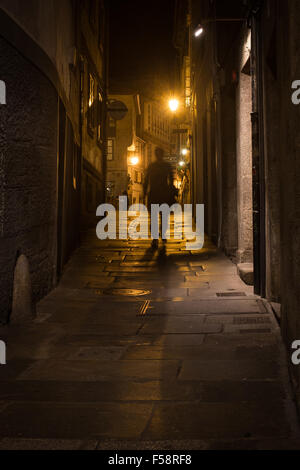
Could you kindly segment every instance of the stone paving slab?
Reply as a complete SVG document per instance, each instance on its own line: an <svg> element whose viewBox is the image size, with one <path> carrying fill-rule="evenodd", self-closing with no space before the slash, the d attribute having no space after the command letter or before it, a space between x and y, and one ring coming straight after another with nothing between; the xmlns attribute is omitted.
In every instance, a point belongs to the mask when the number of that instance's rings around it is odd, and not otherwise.
<svg viewBox="0 0 300 470"><path fill-rule="evenodd" d="M257 404L252 403L236 403L232 404L224 403L201 403L196 407L192 404L184 404L156 405L152 419L147 429L143 434L143 439L179 439L183 437L190 439L222 438L225 434L228 438L234 438L239 439L248 437L255 438L262 438L269 435L276 435L277 437L287 438L291 436L292 432L291 428L284 418L284 411L282 408L282 402L272 403Z"/></svg>
<svg viewBox="0 0 300 470"><path fill-rule="evenodd" d="M253 333L235 334L211 335L205 337L205 344L219 348L221 346L225 346L234 348L238 346L246 346L259 347L267 345L273 345L278 347L278 338L272 333L259 333L255 332Z"/></svg>
<svg viewBox="0 0 300 470"><path fill-rule="evenodd" d="M272 357L277 361L279 354L275 346L251 347L235 347L237 348L222 347L216 348L203 344L204 339L204 335L194 335L190 338L191 335L164 335L155 340L149 345L129 345L124 352L123 359L177 359L179 360L199 358L199 360L212 361L217 361L221 359L229 361L240 361L244 360L257 361L264 361L266 356Z"/></svg>
<svg viewBox="0 0 300 470"><path fill-rule="evenodd" d="M204 318L196 318L193 316L186 315L185 317L176 317L156 318L150 317L142 328L140 333L141 335L145 334L147 335L157 333L159 332L167 334L214 334L222 332L222 324L204 324Z"/></svg>
<svg viewBox="0 0 300 470"><path fill-rule="evenodd" d="M124 440L120 441L112 440L102 440L98 445L97 450L112 450L116 451L137 450L144 450L155 451L158 449L168 451L182 451L199 450L199 451L230 450L299 450L300 446L300 439L294 439L281 438L277 439L253 439L248 437L241 439L207 439L197 440L193 439L187 440L150 440L128 441Z"/></svg>
<svg viewBox="0 0 300 470"><path fill-rule="evenodd" d="M150 242L98 241L94 232L84 237L84 244L70 260L59 286L37 306L37 319L31 324L1 328L0 337L8 343L8 365L0 368L0 449L163 449L277 449L300 448L298 419L292 398L281 338L272 313L237 276L236 267L207 240L204 249L198 252L185 252L183 243L168 243L167 256L149 251ZM113 295L106 287L147 290L144 296Z"/></svg>
<svg viewBox="0 0 300 470"><path fill-rule="evenodd" d="M82 439L87 440L104 437L109 438L138 438L143 431L152 413L152 404L143 404L135 403L133 407L131 404L123 403L80 404L80 403L67 404L51 403L51 413L49 413L49 404L36 402L34 403L17 403L9 405L1 414L1 418L0 437L10 438L13 437L49 439Z"/></svg>
<svg viewBox="0 0 300 470"><path fill-rule="evenodd" d="M196 360L183 360L182 367L179 376L179 380L209 380L222 381L229 380L233 381L260 380L275 380L279 378L280 371L278 365L275 361L260 361L238 360L234 361L230 360L209 360L209 368L207 365L207 361L200 360Z"/></svg>
<svg viewBox="0 0 300 470"><path fill-rule="evenodd" d="M162 450L171 451L210 450L208 451L217 450L299 450L300 444L299 439L257 439L245 438L243 439L222 439L216 440L212 439L198 440L193 439L187 440L180 440L126 441L113 441L115 440L101 441L98 445L97 450L115 450L119 451L134 450L150 450L154 451L158 449Z"/></svg>
<svg viewBox="0 0 300 470"><path fill-rule="evenodd" d="M98 450L97 448L99 444L97 440L86 441L84 440L72 440L46 439L8 439L8 438L0 440L0 450L13 451L50 451L85 451Z"/></svg>
<svg viewBox="0 0 300 470"><path fill-rule="evenodd" d="M157 265L152 267L150 266L137 267L121 266L109 265L105 268L106 272L113 273L113 275L115 275L114 273L122 274L127 273L138 273L154 273L158 272L158 267Z"/></svg>
<svg viewBox="0 0 300 470"><path fill-rule="evenodd" d="M191 347L198 346L203 344L205 338L204 334L195 334L194 332L191 334L186 334L182 333L178 334L172 334L170 333L157 335L152 341L152 345L162 345L163 347L172 346L184 346ZM143 338L147 338L146 334Z"/></svg>
<svg viewBox="0 0 300 470"><path fill-rule="evenodd" d="M135 278L137 281L146 280L156 280L161 282L161 274L158 272L150 272L144 273L142 272L138 273L135 271L129 272L131 271L115 271L110 273L112 277L119 278L128 278L128 282L134 282ZM184 273L177 273L172 275L173 279L174 280L178 280L176 281L184 282Z"/></svg>
<svg viewBox="0 0 300 470"><path fill-rule="evenodd" d="M173 402L174 400L182 402L205 402L209 403L240 402L262 402L266 395L278 399L286 400L286 392L280 383L273 381L254 381L250 382L228 381L219 382L213 381L181 381L177 382L157 381L107 382L71 382L51 381L47 382L33 381L18 381L13 384L9 382L1 382L0 400L4 400L1 407L1 411L12 402L51 402L68 403L72 402L81 403L122 402Z"/></svg>
<svg viewBox="0 0 300 470"><path fill-rule="evenodd" d="M261 324L246 324L242 325L228 324L224 325L224 333L227 334L252 334L256 333L261 334L268 334L272 333L272 325L268 324L264 324L260 323Z"/></svg>
<svg viewBox="0 0 300 470"><path fill-rule="evenodd" d="M266 314L260 315L253 314L249 315L245 314L243 315L232 313L234 314L227 314L225 315L221 314L213 315L215 314L205 316L205 322L210 323L217 323L221 322L225 327L225 329L227 325L233 325L237 326L244 327L252 325L261 325L274 328L273 319L270 315Z"/></svg>
<svg viewBox="0 0 300 470"><path fill-rule="evenodd" d="M169 380L177 376L179 366L178 361L172 360L164 360L163 362L158 360L127 360L107 362L108 361L97 361L93 360L87 361L78 360L74 361L50 361L37 361L19 375L18 373L18 380L62 381L83 381L90 382L112 380L146 380L152 379L160 380L165 379Z"/></svg>
<svg viewBox="0 0 300 470"><path fill-rule="evenodd" d="M229 314L240 313L238 314L247 313L261 313L261 309L257 301L253 300L203 300L200 302L189 302L173 303L171 302L163 304L161 303L157 304L153 300L150 305L149 312L152 315L165 313L169 315L176 314L213 314L220 313L220 314L228 312Z"/></svg>
<svg viewBox="0 0 300 470"><path fill-rule="evenodd" d="M112 302L104 298L100 303L98 302L94 303L86 309L77 309L75 317L73 307L63 307L54 313L49 320L49 322L68 323L74 322L74 324L84 322L84 323L93 324L97 323L102 324L111 323L115 324L115 318L117 317L119 322L129 320L138 322L132 313L138 314L144 301L132 301L129 310L127 304L121 301L115 300L117 301Z"/></svg>
<svg viewBox="0 0 300 470"><path fill-rule="evenodd" d="M89 336L97 333L98 337L104 336L113 337L117 335L124 336L132 336L137 334L139 330L139 323L125 321L117 323L112 320L110 324L98 323L90 324L86 322L82 321L73 323L68 325L68 334L73 335L80 334ZM57 322L52 324L57 325ZM134 316L136 317L135 311Z"/></svg>
<svg viewBox="0 0 300 470"><path fill-rule="evenodd" d="M59 381L29 381L25 380L14 382L1 382L0 396L0 400L4 400L1 410L6 406L13 402L40 402L73 403L132 402L145 402L149 403L159 401L197 401L202 395L204 385L199 382L195 383L146 380L142 381L136 380L125 381L123 380L89 382Z"/></svg>
<svg viewBox="0 0 300 470"><path fill-rule="evenodd" d="M85 277L81 279L73 279L65 280L61 283L64 287L68 287L75 286L80 289L91 288L106 288L110 287L113 283L114 282L114 278L106 278L100 279L89 277Z"/></svg>

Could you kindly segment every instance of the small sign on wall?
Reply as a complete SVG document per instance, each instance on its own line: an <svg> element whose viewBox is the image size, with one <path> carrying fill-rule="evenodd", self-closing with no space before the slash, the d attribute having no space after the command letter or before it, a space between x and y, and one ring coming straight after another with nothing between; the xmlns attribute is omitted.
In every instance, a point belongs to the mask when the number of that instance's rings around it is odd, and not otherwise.
<svg viewBox="0 0 300 470"><path fill-rule="evenodd" d="M6 86L4 81L0 80L0 105L6 105Z"/></svg>

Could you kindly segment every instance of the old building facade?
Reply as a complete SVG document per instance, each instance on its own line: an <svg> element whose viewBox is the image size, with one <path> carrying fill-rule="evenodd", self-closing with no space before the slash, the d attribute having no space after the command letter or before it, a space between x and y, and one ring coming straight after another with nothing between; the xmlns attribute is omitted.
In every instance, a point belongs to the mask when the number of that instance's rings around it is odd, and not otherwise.
<svg viewBox="0 0 300 470"><path fill-rule="evenodd" d="M83 226L94 226L96 207L105 200L106 148L106 126L107 72L108 56L105 2L93 0L85 3L80 11L80 52L81 120L80 124L82 155L82 186L81 209Z"/></svg>
<svg viewBox="0 0 300 470"><path fill-rule="evenodd" d="M143 184L145 172L150 163L154 161L155 157L155 150L158 146L163 149L165 153L166 159L172 163L172 149L171 145L172 127L172 123L170 113L167 108L167 103L162 103L138 94L109 94L110 101L117 101L125 104L128 110L127 114L123 119L115 121L111 116L109 119L109 131L107 161L107 189L109 199L113 201L119 196L127 192L130 204L144 203Z"/></svg>
<svg viewBox="0 0 300 470"><path fill-rule="evenodd" d="M110 102L119 102L126 106L128 111L125 116L120 119L116 120L113 115L109 117L107 153L107 198L109 202L117 203L119 196L127 194L129 199L129 203L139 204L143 199L143 194L142 185L145 168L145 145L141 135L141 104L139 94L131 94L113 94L109 95Z"/></svg>
<svg viewBox="0 0 300 470"><path fill-rule="evenodd" d="M297 127L299 120L299 106L292 103L292 83L300 77L298 54L299 50L299 17L296 13L297 1L291 0L286 2L274 1L221 2L204 0L200 2L188 1L177 2L175 35L182 59L188 54L191 65L191 108L193 116L192 185L193 202L205 204L206 232L238 265L241 274L246 281L254 284L255 293L269 300L280 318L281 328L289 352L292 342L300 337L299 305L299 259L300 248L297 234L299 230L298 189L299 152ZM292 376L295 382L299 402L299 370L291 366ZM180 69L182 73L184 60L180 60ZM184 87L180 95L184 98Z"/></svg>
<svg viewBox="0 0 300 470"><path fill-rule="evenodd" d="M0 106L0 155L1 195L0 212L1 226L0 235L1 269L0 277L1 307L0 320L7 321L11 313L14 282L14 271L18 258L22 255L26 257L29 263L34 302L41 298L56 284L71 253L78 244L80 227L80 213L85 223L85 208L91 212L104 195L104 142L106 89L105 26L105 4L100 1L86 1L84 10L79 14L80 2L68 0L49 2L34 0L24 2L0 0L0 22L1 26L0 43L0 79L5 84L6 104Z"/></svg>

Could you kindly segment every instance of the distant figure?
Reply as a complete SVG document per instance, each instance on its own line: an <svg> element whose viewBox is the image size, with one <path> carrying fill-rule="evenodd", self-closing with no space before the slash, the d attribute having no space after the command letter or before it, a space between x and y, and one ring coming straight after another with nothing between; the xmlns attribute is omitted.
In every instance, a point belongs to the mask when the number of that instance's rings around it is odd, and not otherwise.
<svg viewBox="0 0 300 470"><path fill-rule="evenodd" d="M164 161L164 151L157 147L155 153L156 161L150 164L146 172L144 183L144 196L148 196L148 208L151 214L151 204L165 204L172 205L175 201L173 190L173 171L171 165ZM153 250L158 248L158 240L153 240L152 246ZM165 234L162 234L163 243L166 243Z"/></svg>

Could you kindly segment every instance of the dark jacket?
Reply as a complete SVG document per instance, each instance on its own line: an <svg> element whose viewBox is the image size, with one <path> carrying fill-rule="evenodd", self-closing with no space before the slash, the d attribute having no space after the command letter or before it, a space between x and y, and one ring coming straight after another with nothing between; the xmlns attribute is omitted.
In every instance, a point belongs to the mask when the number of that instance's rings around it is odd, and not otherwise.
<svg viewBox="0 0 300 470"><path fill-rule="evenodd" d="M173 177L173 171L171 166L169 163L162 161L158 161L150 164L146 172L144 184L144 194L147 195L149 187L149 193L148 204L172 204L173 196L172 197Z"/></svg>

